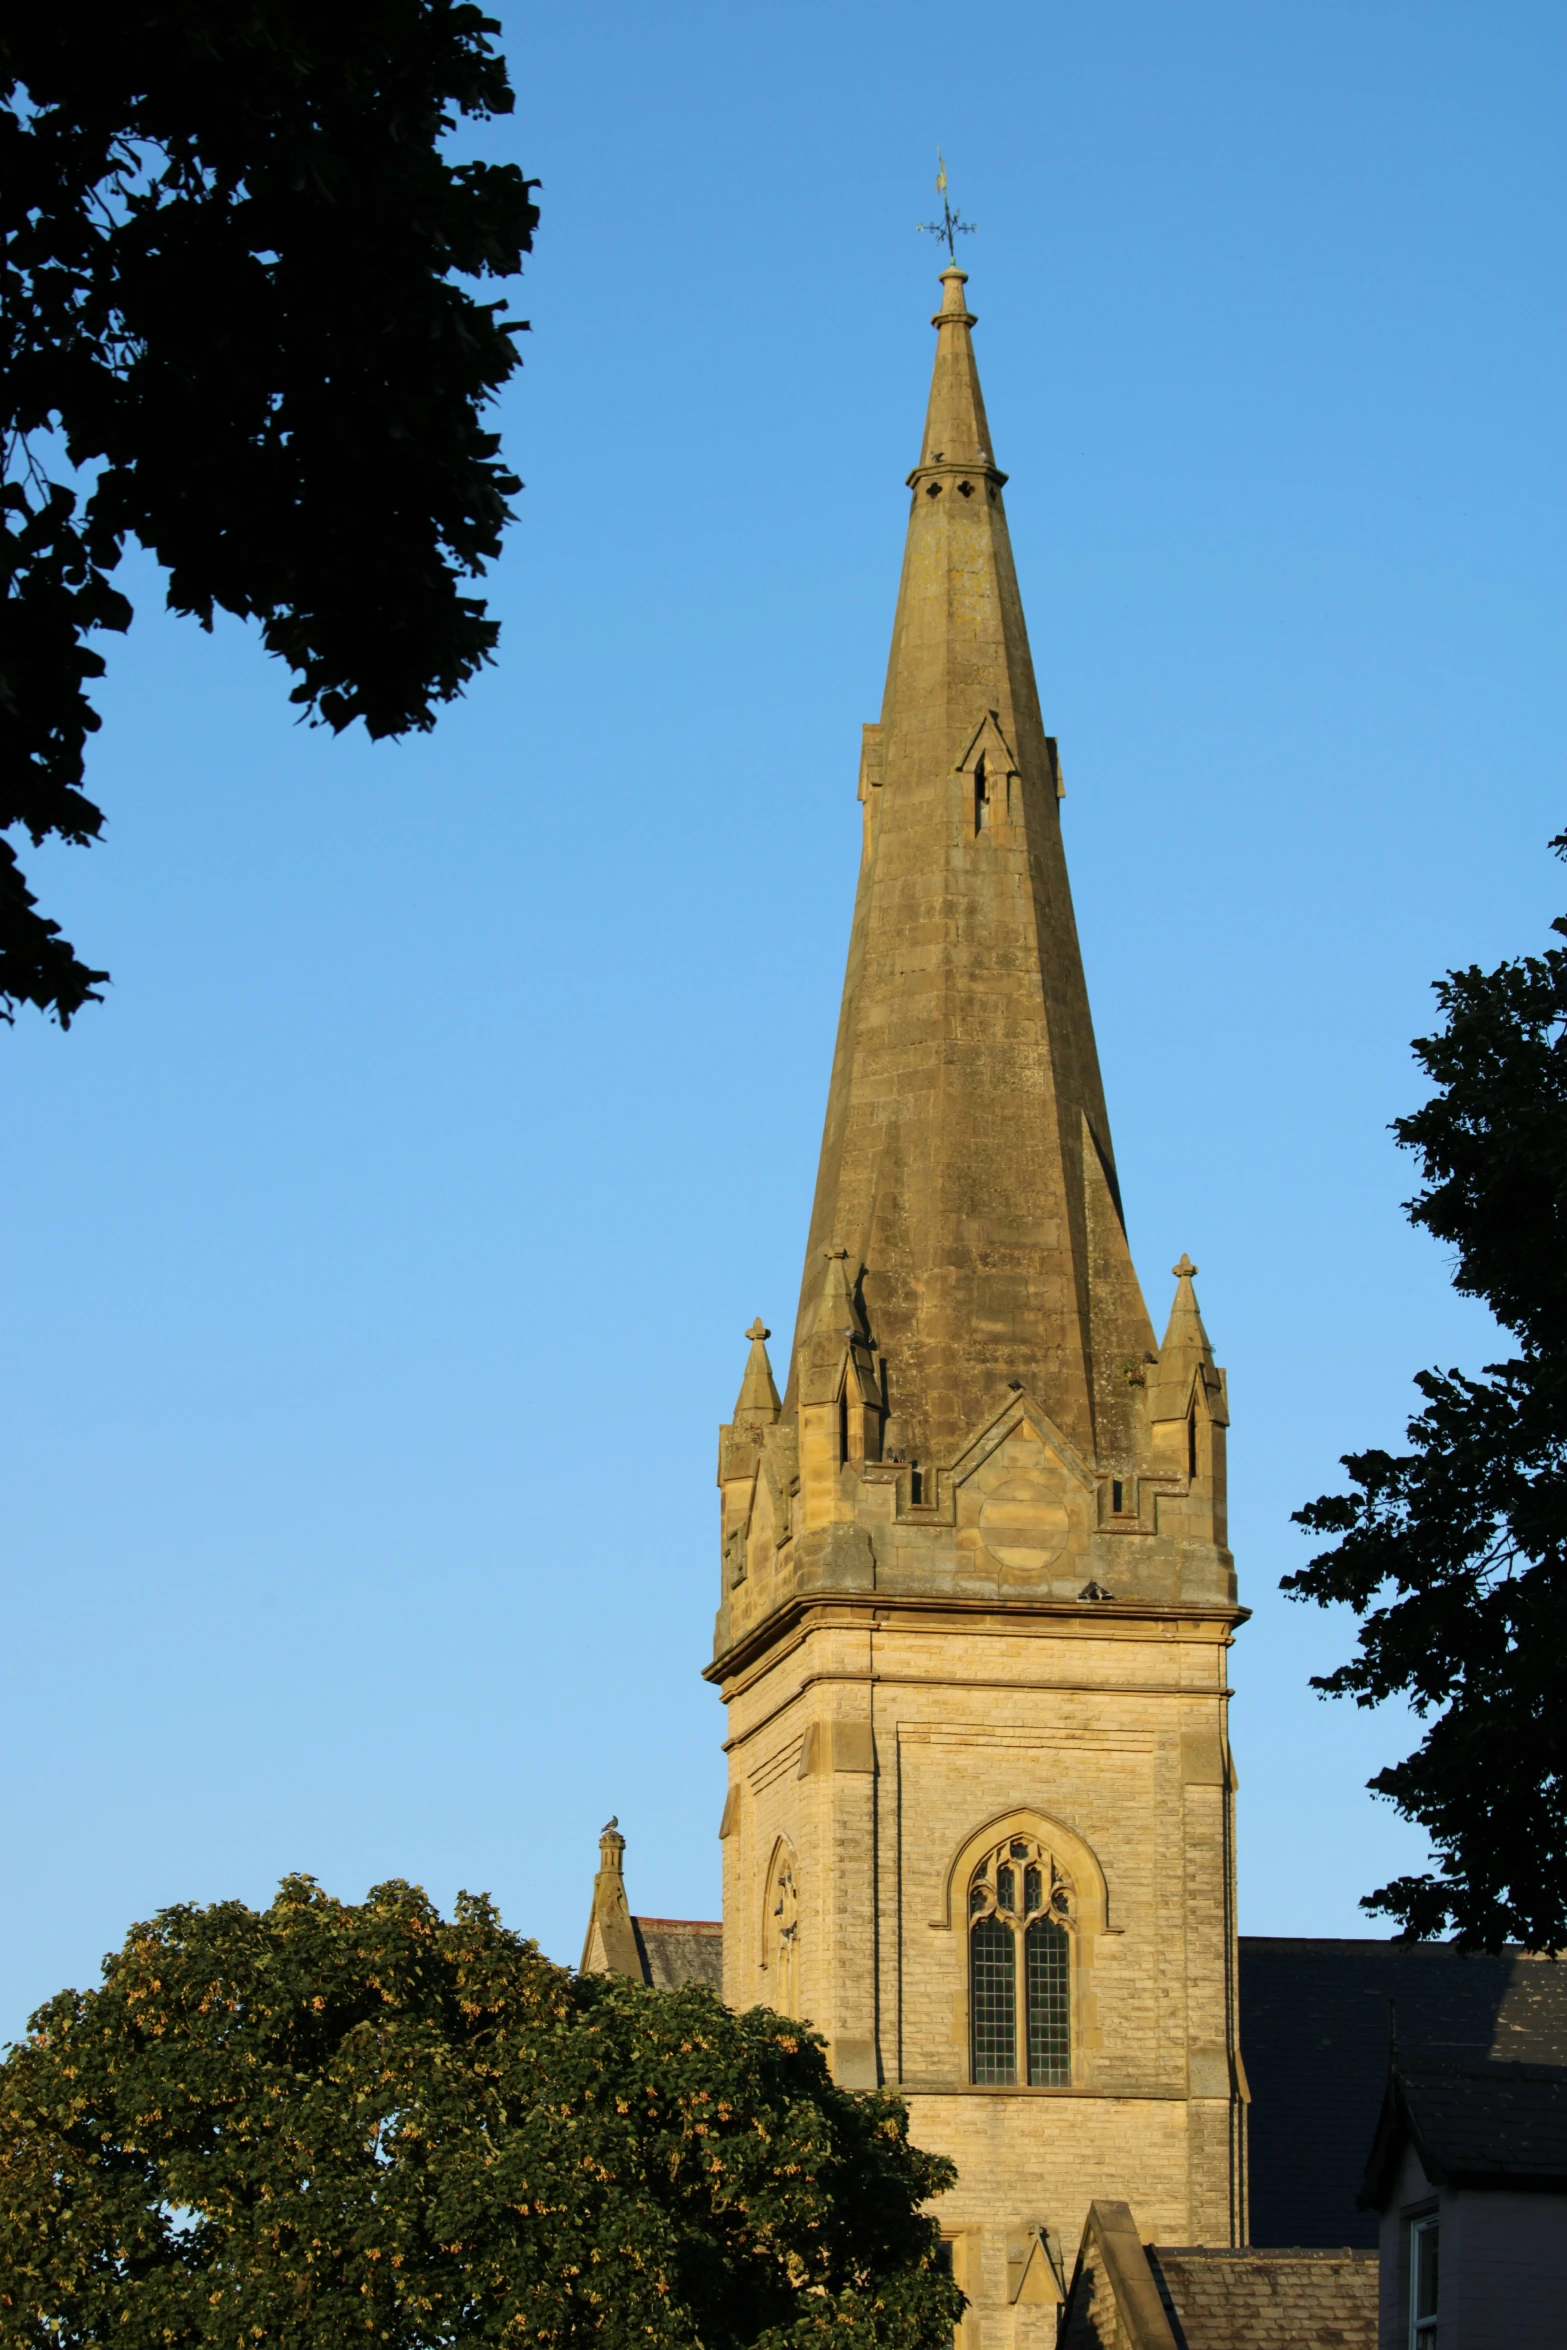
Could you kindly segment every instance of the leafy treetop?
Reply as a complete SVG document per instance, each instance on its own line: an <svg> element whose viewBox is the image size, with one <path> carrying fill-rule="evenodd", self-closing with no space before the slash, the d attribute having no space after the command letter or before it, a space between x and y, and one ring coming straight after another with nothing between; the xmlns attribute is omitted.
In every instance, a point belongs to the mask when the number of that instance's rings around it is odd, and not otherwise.
<svg viewBox="0 0 1567 2350"><path fill-rule="evenodd" d="M52 1999L0 2067L0 2336L39 2349L195 2350L339 2350L358 2339L406 2350L453 2344L687 2345L697 2350L947 2350L963 2301L940 2262L937 2225L918 2208L951 2181L951 2166L912 2147L899 2103L838 2090L812 2035L766 2010L733 2015L701 1988L663 1994L613 1977L571 1977L502 1925L486 1899L461 1896L448 1923L417 1889L395 1881L348 1905L299 1876L260 1915L238 1903L172 1909L133 1929L96 1990Z"/></svg>

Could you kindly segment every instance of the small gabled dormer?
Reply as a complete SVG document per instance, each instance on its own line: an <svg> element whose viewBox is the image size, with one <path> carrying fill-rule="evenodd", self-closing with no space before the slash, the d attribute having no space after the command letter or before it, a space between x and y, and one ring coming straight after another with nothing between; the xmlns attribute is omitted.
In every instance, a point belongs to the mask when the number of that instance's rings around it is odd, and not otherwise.
<svg viewBox="0 0 1567 2350"><path fill-rule="evenodd" d="M856 1509L855 1478L848 1474L858 1464L881 1459L884 1410L875 1353L859 1292L858 1272L851 1276L847 1251L835 1246L824 1251L824 1273L810 1330L797 1345L802 1520L807 1528L853 1518Z"/></svg>
<svg viewBox="0 0 1567 2350"><path fill-rule="evenodd" d="M1010 839L1014 794L1018 783L1019 764L1001 729L998 713L989 709L975 729L954 773L963 780L963 827L976 838L987 837L997 841Z"/></svg>

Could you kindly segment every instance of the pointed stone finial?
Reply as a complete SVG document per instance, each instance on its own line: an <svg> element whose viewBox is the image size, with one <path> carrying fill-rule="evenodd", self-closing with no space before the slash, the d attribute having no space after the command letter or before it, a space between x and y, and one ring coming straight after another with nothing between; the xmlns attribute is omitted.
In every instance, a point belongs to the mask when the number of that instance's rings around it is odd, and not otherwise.
<svg viewBox="0 0 1567 2350"><path fill-rule="evenodd" d="M1213 1355L1192 1283L1199 1269L1185 1252L1171 1269L1178 1284L1155 1370L1150 1372L1147 1386L1149 1415L1153 1420L1183 1418L1186 1413L1195 1375L1213 1369Z"/></svg>
<svg viewBox="0 0 1567 2350"><path fill-rule="evenodd" d="M1185 1252L1171 1269L1178 1285L1172 1305L1170 1321L1161 1350L1161 1361L1167 1361L1172 1347L1195 1349L1196 1353L1211 1362L1212 1357L1192 1283L1199 1269L1196 1265Z"/></svg>
<svg viewBox="0 0 1567 2350"><path fill-rule="evenodd" d="M778 1419L781 1406L765 1344L770 1332L758 1315L745 1334L750 1342L750 1351L733 1417L735 1427L758 1428L770 1425Z"/></svg>
<svg viewBox="0 0 1567 2350"><path fill-rule="evenodd" d="M968 281L967 272L954 263L940 273L944 291L940 310L932 316L931 324L939 328L956 324L967 331L978 323L977 316L968 309L963 289Z"/></svg>
<svg viewBox="0 0 1567 2350"><path fill-rule="evenodd" d="M997 489L1005 477L996 473L970 332L978 321L964 300L967 273L954 262L941 272L942 306L931 318L939 336L921 456L910 486L929 468L945 465L958 473L977 465L994 475ZM939 483L933 494L927 483L921 495L934 513L946 492ZM972 482L969 498L958 501L966 510L972 499ZM955 494L956 479L947 487Z"/></svg>
<svg viewBox="0 0 1567 2350"><path fill-rule="evenodd" d="M594 1882L592 1905L581 1965L584 1972L608 1972L646 1981L646 1972L629 1909L623 1871L626 1838L618 1831L618 1816L612 1816L600 1834L600 1867Z"/></svg>

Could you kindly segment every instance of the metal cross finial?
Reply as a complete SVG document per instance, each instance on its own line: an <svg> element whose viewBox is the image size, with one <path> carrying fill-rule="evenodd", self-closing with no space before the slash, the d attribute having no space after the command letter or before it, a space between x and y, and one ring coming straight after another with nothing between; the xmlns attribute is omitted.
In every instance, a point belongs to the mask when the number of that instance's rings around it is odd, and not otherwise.
<svg viewBox="0 0 1567 2350"><path fill-rule="evenodd" d="M935 186L943 201L943 219L939 222L922 222L917 224L917 233L932 233L944 239L948 246L950 260L955 267L955 234L960 233L973 233L976 225L962 220L961 215L950 206L947 193L947 179L944 157L938 147L938 171Z"/></svg>

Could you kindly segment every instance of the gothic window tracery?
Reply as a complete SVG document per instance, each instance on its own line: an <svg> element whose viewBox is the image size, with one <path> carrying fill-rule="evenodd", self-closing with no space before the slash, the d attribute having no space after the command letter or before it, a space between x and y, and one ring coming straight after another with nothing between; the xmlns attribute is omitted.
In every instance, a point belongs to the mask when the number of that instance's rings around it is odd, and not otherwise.
<svg viewBox="0 0 1567 2350"><path fill-rule="evenodd" d="M978 2085L1066 2086L1071 2078L1070 2018L1073 1885L1059 1863L1038 1838L1014 1833L993 1848L972 1871L967 1896L971 2077Z"/></svg>

